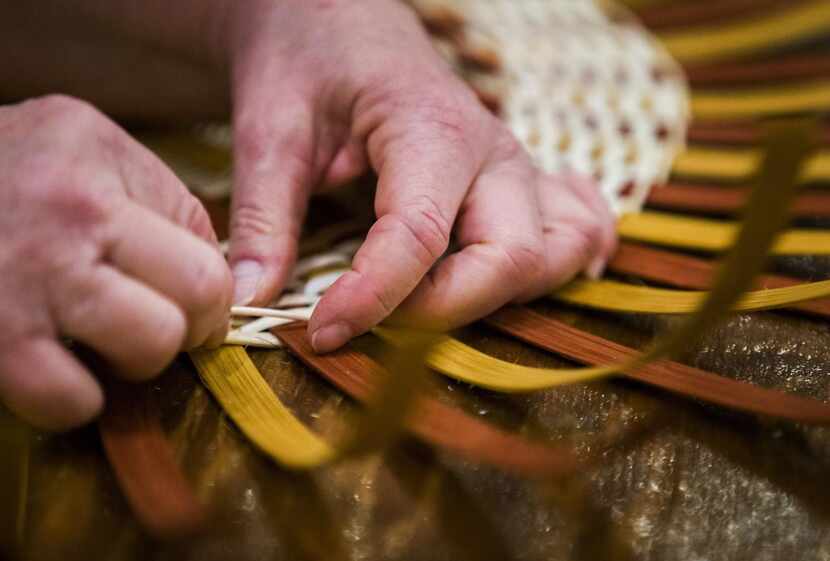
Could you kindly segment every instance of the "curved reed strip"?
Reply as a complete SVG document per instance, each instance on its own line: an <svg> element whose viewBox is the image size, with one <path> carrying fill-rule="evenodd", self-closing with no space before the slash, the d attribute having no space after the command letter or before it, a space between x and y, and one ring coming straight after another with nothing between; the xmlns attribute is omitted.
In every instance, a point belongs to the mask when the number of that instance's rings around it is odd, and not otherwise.
<svg viewBox="0 0 830 561"><path fill-rule="evenodd" d="M826 33L830 28L830 4L823 0L815 0L796 3L785 9L749 19L709 26L659 33L658 36L671 54L681 62L690 62L730 58L763 50L768 50L797 41L804 40Z"/></svg>
<svg viewBox="0 0 830 561"><path fill-rule="evenodd" d="M394 360L400 370L395 378L388 378L374 397L372 406L356 420L354 428L344 441L332 447L300 422L280 401L263 378L243 348L234 346L225 346L218 349L191 351L190 355L201 377L211 392L238 427L261 451L286 467L301 470L310 469L385 446L395 438L420 393L424 378L420 364L421 353L414 357L411 351L425 347L426 342L409 334L407 345Z"/></svg>
<svg viewBox="0 0 830 561"><path fill-rule="evenodd" d="M768 60L728 62L700 65L691 65L684 68L687 79L692 87L704 87L741 85L754 86L758 83L773 83L782 81L805 80L815 80L826 78L830 73L830 56L822 54L788 55Z"/></svg>
<svg viewBox="0 0 830 561"><path fill-rule="evenodd" d="M428 367L440 373L460 381L488 389L508 393L525 393L569 384L590 382L608 377L618 370L614 367L605 367L561 369L534 368L496 359L457 340L449 337L443 337L437 341L427 354L425 361ZM374 328L373 333L393 345L406 344L405 336L396 330L385 328Z"/></svg>
<svg viewBox="0 0 830 561"><path fill-rule="evenodd" d="M641 245L622 242L608 265L608 270L617 273L630 275L682 288L704 290L711 286L716 270L716 262ZM777 288L804 284L804 280L780 275L762 274L755 281L756 288ZM814 315L830 318L830 299L820 299L793 304L787 307Z"/></svg>
<svg viewBox="0 0 830 561"><path fill-rule="evenodd" d="M747 181L756 175L759 171L762 158L761 152L756 149L729 149L695 146L687 149L676 158L672 168L672 173L676 175L699 177L711 177L724 180ZM822 150L807 160L798 177L799 182L830 182L830 150Z"/></svg>
<svg viewBox="0 0 830 561"><path fill-rule="evenodd" d="M734 89L710 90L695 89L692 93L690 100L691 113L695 118L717 120L715 119L734 119L800 113L830 111L830 80L811 81L781 86L758 87Z"/></svg>
<svg viewBox="0 0 830 561"><path fill-rule="evenodd" d="M555 299L582 306L612 311L640 313L679 314L689 313L697 309L706 296L706 291L696 291L678 290L632 285L610 280L576 280L550 296ZM732 308L734 311L743 312L766 310L789 306L793 304L830 296L830 280L792 286L745 292Z"/></svg>
<svg viewBox="0 0 830 561"><path fill-rule="evenodd" d="M562 476L572 474L577 468L577 462L570 447L547 445L530 440L520 435L508 433L467 414L461 410L426 396L418 398L406 423L407 430L422 440L473 460L486 463L510 472L526 476ZM308 344L305 323L295 323L276 328L272 331L298 358L355 399L366 403L377 390L380 381L377 374L382 368L368 356L349 347L326 355L317 355Z"/></svg>
<svg viewBox="0 0 830 561"><path fill-rule="evenodd" d="M683 396L696 398L730 408L800 422L830 424L830 404L746 383L671 361L656 361L639 369L623 372L624 376ZM485 319L486 324L537 347L585 364L599 364L622 361L635 355L637 351L575 328L567 324L537 313L525 307L507 307Z"/></svg>
<svg viewBox="0 0 830 561"><path fill-rule="evenodd" d="M742 210L749 195L749 190L741 187L728 187L713 185L673 184L655 187L651 190L647 199L647 206L668 210L695 211L734 214ZM830 193L814 191L810 192L801 192L793 203L791 210L792 215L798 217L830 217Z"/></svg>
<svg viewBox="0 0 830 561"><path fill-rule="evenodd" d="M189 353L202 379L213 395L235 423L260 450L285 466L298 469L315 467L331 460L335 455L334 449L299 421L279 400L265 381L242 347L227 346L214 350L199 350Z"/></svg>
<svg viewBox="0 0 830 561"><path fill-rule="evenodd" d="M737 223L648 211L625 215L618 222L617 230L620 236L627 239L668 246L715 252L721 252L729 249L735 237L737 230ZM770 252L776 255L830 255L830 232L817 229L791 229L782 234Z"/></svg>
<svg viewBox="0 0 830 561"><path fill-rule="evenodd" d="M139 522L156 538L179 538L196 533L202 528L207 518L204 508L196 497L175 459L173 450L161 427L160 414L152 398L149 384L136 385L107 380L107 407L98 424L100 437L107 457L121 489Z"/></svg>

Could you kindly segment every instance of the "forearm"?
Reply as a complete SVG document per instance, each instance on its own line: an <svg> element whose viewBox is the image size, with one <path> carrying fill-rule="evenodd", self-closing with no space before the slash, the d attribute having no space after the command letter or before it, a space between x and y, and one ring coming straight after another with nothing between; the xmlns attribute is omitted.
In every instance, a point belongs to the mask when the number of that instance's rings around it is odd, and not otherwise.
<svg viewBox="0 0 830 561"><path fill-rule="evenodd" d="M229 87L224 37L228 23L226 0L186 0L175 2L149 0L141 2L90 0L69 3L50 0L38 0L27 2L2 2L0 22L0 100L9 101L55 92L66 93L87 99L105 110L122 118L146 121L172 118L189 119L223 115L227 113Z"/></svg>

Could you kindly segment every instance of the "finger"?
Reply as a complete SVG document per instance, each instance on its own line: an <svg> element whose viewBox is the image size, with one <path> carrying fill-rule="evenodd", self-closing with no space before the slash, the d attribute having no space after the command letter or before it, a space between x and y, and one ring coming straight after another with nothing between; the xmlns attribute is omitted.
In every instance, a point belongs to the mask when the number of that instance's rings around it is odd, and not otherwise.
<svg viewBox="0 0 830 561"><path fill-rule="evenodd" d="M187 316L188 332L184 347L191 348L200 345L212 334L221 333L228 321L233 285L229 268L218 250L186 229L139 205L126 205L113 226L112 240L107 255L108 260L120 270L146 284L162 294L181 308Z"/></svg>
<svg viewBox="0 0 830 561"><path fill-rule="evenodd" d="M238 111L234 118L235 152L235 183L231 212L231 241L229 256L235 281L234 302L238 304L261 304L269 301L284 284L296 259L298 240L312 186L318 175L316 126L314 110L310 102L295 95L276 96L266 103L259 98L237 101Z"/></svg>
<svg viewBox="0 0 830 561"><path fill-rule="evenodd" d="M352 269L327 290L316 309L309 325L310 341L317 352L331 351L380 322L407 296L447 248L451 229L462 201L480 167L481 157L468 147L480 142L474 137L465 139L464 125L460 123L449 125L444 114L444 121L430 120L400 123L390 119L368 138L369 154L379 175L375 206L378 219L352 262Z"/></svg>
<svg viewBox="0 0 830 561"><path fill-rule="evenodd" d="M149 287L109 266L101 265L91 270L66 279L59 291L60 298L55 305L55 318L58 328L62 334L87 344L119 368L119 371L132 378L143 379L157 374L171 362L183 345L186 335L186 318L178 306Z"/></svg>
<svg viewBox="0 0 830 561"><path fill-rule="evenodd" d="M36 426L48 430L65 430L86 423L101 411L103 404L103 395L100 387L91 374L64 348L55 340L44 337L34 337L7 346L0 351L0 400L15 414Z"/></svg>
<svg viewBox="0 0 830 561"><path fill-rule="evenodd" d="M110 121L110 127L106 128L107 142L103 144L108 151L113 169L117 170L125 191L130 200L167 218L171 221L189 230L199 237L214 245L218 244L216 236L208 215L201 203L167 165L157 155L134 139L118 125Z"/></svg>
<svg viewBox="0 0 830 561"><path fill-rule="evenodd" d="M599 277L616 244L615 221L611 213L596 212L597 205L588 205L584 196L580 197L572 190L564 190L561 185L551 185L549 181L540 191L539 201L544 227L546 250L553 260L552 268L548 275L548 286L544 287L544 293L564 284L583 270L592 278Z"/></svg>
<svg viewBox="0 0 830 561"><path fill-rule="evenodd" d="M469 322L488 314L525 293L539 289L544 280L546 259L542 236L542 223L535 192L536 172L521 160L486 171L480 175L470 195L470 205L459 223L458 240L462 247L460 251L444 259L419 285L400 307L391 321L435 329L449 329Z"/></svg>
<svg viewBox="0 0 830 561"><path fill-rule="evenodd" d="M586 271L588 276L595 279L601 276L609 259L613 256L617 246L616 217L607 202L602 195L597 184L586 176L570 173L564 176L560 176L563 183L577 198L600 218L601 236L601 248L598 256L588 264ZM554 181L559 178L554 176Z"/></svg>
<svg viewBox="0 0 830 561"><path fill-rule="evenodd" d="M130 200L177 225L205 241L218 253L219 249L217 237L209 215L201 202L189 192L187 188L162 160L148 149L136 141L113 122L105 146L110 149L113 168L118 170L123 187ZM213 272L208 275L194 275L197 280L194 292L180 290L177 283L165 282L156 287L162 291L173 290L167 293L188 311L188 322L191 327L186 347L192 347L208 340L212 342L223 340L228 330L228 321L220 319L228 313L229 299L213 298L217 293L210 288L225 284L229 292L233 285L226 279L223 284L217 281L219 276L229 277L229 273L219 273L214 260L199 263L194 269L198 273ZM168 278L180 271L181 264L161 269L152 266L130 271L134 274L148 274L166 273ZM135 240L140 244L149 244L146 236ZM212 306L201 306L197 303L211 301ZM138 228L136 232L149 232L154 230ZM174 244L166 247L181 249L180 244ZM168 241L170 236L161 236L153 239L158 240L162 237ZM204 332L206 328L213 330L208 334ZM228 269L222 259L223 269ZM158 249L157 243L153 249Z"/></svg>
<svg viewBox="0 0 830 561"><path fill-rule="evenodd" d="M323 187L327 189L339 187L347 184L358 178L366 172L368 168L368 162L364 147L360 141L354 140L347 143L337 154L332 161L325 175L323 182Z"/></svg>

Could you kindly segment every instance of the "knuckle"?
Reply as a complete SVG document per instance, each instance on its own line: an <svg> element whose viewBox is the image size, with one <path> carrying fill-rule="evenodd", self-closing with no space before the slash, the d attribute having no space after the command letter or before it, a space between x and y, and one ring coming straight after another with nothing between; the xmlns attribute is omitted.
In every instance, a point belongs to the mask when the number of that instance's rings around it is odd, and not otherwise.
<svg viewBox="0 0 830 561"><path fill-rule="evenodd" d="M213 229L210 217L202 203L194 196L188 193L183 193L182 200L180 207L180 223L200 237L206 239L211 239L212 235Z"/></svg>
<svg viewBox="0 0 830 561"><path fill-rule="evenodd" d="M422 254L424 261L430 265L440 258L447 249L449 244L451 229L451 224L433 197L427 194L422 194L403 208L400 212L392 215L412 238L418 251Z"/></svg>
<svg viewBox="0 0 830 561"><path fill-rule="evenodd" d="M282 166L287 158L293 164L310 165L313 151L313 140L310 128L313 116L304 109L297 113L291 121L295 123L291 128L285 129L272 124L259 118L241 117L242 124L236 127L234 142L234 148L237 155L241 160L251 162L262 162L278 156Z"/></svg>
<svg viewBox="0 0 830 561"><path fill-rule="evenodd" d="M531 284L543 276L546 269L546 258L543 241L539 239L528 237L508 241L500 247L501 262L505 272L509 276L513 276L521 282Z"/></svg>
<svg viewBox="0 0 830 561"><path fill-rule="evenodd" d="M48 213L66 226L75 228L86 229L108 222L116 211L116 197L103 193L97 193L76 183L64 184L44 178L45 182L32 192L33 196L37 201Z"/></svg>
<svg viewBox="0 0 830 561"><path fill-rule="evenodd" d="M414 103L413 116L418 121L428 126L431 134L436 134L451 142L465 142L469 127L468 109L453 99L433 94L426 96Z"/></svg>
<svg viewBox="0 0 830 561"><path fill-rule="evenodd" d="M524 147L514 135L513 133L505 129L500 132L496 137L494 148L494 154L498 160L505 161L521 160L529 162L529 158L527 152Z"/></svg>
<svg viewBox="0 0 830 561"><path fill-rule="evenodd" d="M220 256L211 252L209 258L200 260L190 291L191 297L199 310L216 309L223 307L232 288L232 280L228 266Z"/></svg>
<svg viewBox="0 0 830 561"><path fill-rule="evenodd" d="M33 99L28 102L39 112L50 120L59 122L67 125L71 125L76 134L88 130L92 127L101 126L109 121L91 104L83 100L62 94L51 94Z"/></svg>
<svg viewBox="0 0 830 561"><path fill-rule="evenodd" d="M142 342L144 346L142 354L147 360L139 367L142 372L151 375L159 373L175 356L183 347L187 331L187 322L182 312L176 306L171 306L170 310L156 316L153 327L154 337L145 338Z"/></svg>
<svg viewBox="0 0 830 561"><path fill-rule="evenodd" d="M231 228L234 238L242 241L253 238L274 236L275 230L275 224L270 218L267 211L261 205L255 201L245 201L240 203L233 209L231 220Z"/></svg>

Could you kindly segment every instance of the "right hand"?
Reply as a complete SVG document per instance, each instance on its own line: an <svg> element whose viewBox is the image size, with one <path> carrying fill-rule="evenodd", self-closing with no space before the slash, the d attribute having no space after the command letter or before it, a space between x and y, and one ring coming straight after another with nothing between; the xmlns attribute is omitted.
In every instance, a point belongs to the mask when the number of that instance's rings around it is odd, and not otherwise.
<svg viewBox="0 0 830 561"><path fill-rule="evenodd" d="M86 103L63 96L50 96L0 108L0 346L0 400L16 414L42 428L60 430L86 423L102 409L102 388L88 370L60 342L62 336L87 344L113 365L119 374L138 381L159 373L179 351L206 343L220 343L226 331L233 287L230 271L218 250L215 236L204 208L164 164L111 121Z"/></svg>

